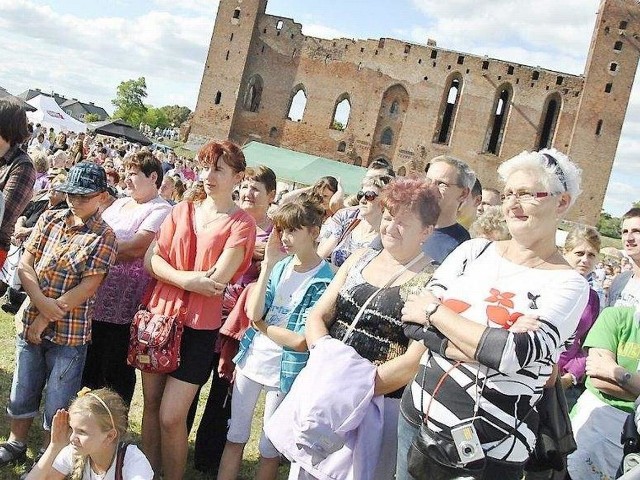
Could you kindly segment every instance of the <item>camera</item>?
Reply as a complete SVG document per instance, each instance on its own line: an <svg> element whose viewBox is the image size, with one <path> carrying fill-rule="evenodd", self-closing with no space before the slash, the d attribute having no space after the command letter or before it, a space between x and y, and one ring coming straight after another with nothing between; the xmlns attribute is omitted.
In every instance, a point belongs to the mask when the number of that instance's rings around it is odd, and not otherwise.
<svg viewBox="0 0 640 480"><path fill-rule="evenodd" d="M455 445L462 464L466 464L483 459L485 455L480 442L475 428L472 423L467 423L451 429L451 435Z"/></svg>

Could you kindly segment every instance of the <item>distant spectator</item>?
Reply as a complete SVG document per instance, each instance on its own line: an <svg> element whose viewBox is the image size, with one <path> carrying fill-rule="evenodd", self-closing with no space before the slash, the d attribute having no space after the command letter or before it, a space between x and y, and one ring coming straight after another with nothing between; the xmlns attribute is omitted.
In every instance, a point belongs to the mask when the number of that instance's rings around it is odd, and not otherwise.
<svg viewBox="0 0 640 480"><path fill-rule="evenodd" d="M483 212L475 221L471 226L469 232L472 238L484 238L495 241L504 240L508 240L511 236L508 230L504 215L500 206L491 206L485 208Z"/></svg>
<svg viewBox="0 0 640 480"><path fill-rule="evenodd" d="M426 167L426 175L438 188L442 196L440 202L440 214L434 232L425 242L423 246L423 252L439 264L459 245L470 238L468 231L456 221L457 207L467 199L475 183L476 175L465 162L450 156L442 155L433 159Z"/></svg>
<svg viewBox="0 0 640 480"><path fill-rule="evenodd" d="M640 209L635 207L626 212L622 217L622 223L621 234L624 251L631 261L632 269L624 272L618 267L619 271L614 271L615 277L611 284L607 301L607 306L636 306L640 305Z"/></svg>
<svg viewBox="0 0 640 480"><path fill-rule="evenodd" d="M464 202L462 202L458 208L457 217L458 222L468 230L477 217L477 212L482 200L482 187L480 181L476 178L475 182L471 190L471 192Z"/></svg>
<svg viewBox="0 0 640 480"><path fill-rule="evenodd" d="M160 196L170 203L171 205L175 205L174 196L176 188L176 179L168 175L165 175L161 185L159 191Z"/></svg>
<svg viewBox="0 0 640 480"><path fill-rule="evenodd" d="M0 99L0 190L3 194L0 199L4 201L3 207L4 213L0 227L0 267L4 264L11 242L11 237L14 231L16 221L32 197L36 174L35 168L27 153L19 147L29 136L26 113L23 107L13 101L5 99Z"/></svg>
<svg viewBox="0 0 640 480"><path fill-rule="evenodd" d="M34 164L36 172L36 179L34 185L33 193L35 194L42 190L48 189L49 185L49 179L48 174L49 166L47 157L45 153L38 150L32 154L32 160Z"/></svg>
<svg viewBox="0 0 640 480"><path fill-rule="evenodd" d="M53 149L54 153L59 150L67 151L68 147L67 142L67 137L66 133L61 131L58 134L55 138L52 149Z"/></svg>
<svg viewBox="0 0 640 480"><path fill-rule="evenodd" d="M489 188L483 188L481 201L477 208L477 212L478 216L483 213L484 209L489 206L499 206L502 202L501 197L501 193L497 189Z"/></svg>
<svg viewBox="0 0 640 480"><path fill-rule="evenodd" d="M45 138L45 133L41 132L29 143L29 149L38 150L44 152L48 152L52 144Z"/></svg>

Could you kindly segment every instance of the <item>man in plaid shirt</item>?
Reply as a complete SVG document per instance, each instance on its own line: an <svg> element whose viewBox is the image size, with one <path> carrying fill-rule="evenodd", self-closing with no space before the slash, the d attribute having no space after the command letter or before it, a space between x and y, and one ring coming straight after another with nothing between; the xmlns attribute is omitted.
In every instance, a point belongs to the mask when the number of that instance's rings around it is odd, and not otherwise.
<svg viewBox="0 0 640 480"><path fill-rule="evenodd" d="M16 364L8 407L11 431L8 441L0 445L0 465L16 462L25 458L27 436L34 417L38 414L43 388L47 388L44 411L45 447L48 442L52 418L57 410L66 407L80 388L87 347L91 337L92 302L96 291L109 269L115 262L117 250L115 234L99 215L98 210L107 195L107 181L104 169L94 163L80 162L69 171L66 184L58 185L55 189L66 193L69 209L45 212L40 218L25 246L25 251L20 261L19 274L24 289L29 297L17 315L22 318L23 331L17 337Z"/></svg>

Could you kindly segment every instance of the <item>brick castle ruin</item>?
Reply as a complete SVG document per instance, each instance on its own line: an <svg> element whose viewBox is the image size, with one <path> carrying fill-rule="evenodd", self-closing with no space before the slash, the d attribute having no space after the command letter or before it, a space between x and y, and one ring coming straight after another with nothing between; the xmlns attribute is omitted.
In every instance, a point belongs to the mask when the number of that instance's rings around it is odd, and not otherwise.
<svg viewBox="0 0 640 480"><path fill-rule="evenodd" d="M384 37L378 40L323 39L302 35L302 26L291 19L266 14L267 0L221 0L207 57L195 111L190 123L190 142L201 143L208 138L229 139L241 144L254 140L363 166L380 157L390 160L400 174L422 169L432 157L447 153L467 161L478 173L483 185L497 187L496 168L500 162L522 151L552 146L570 155L583 169L583 192L570 218L594 224L601 210L640 55L640 7L636 0L602 0L597 15L584 74L578 76L440 48L431 39L424 46Z"/></svg>

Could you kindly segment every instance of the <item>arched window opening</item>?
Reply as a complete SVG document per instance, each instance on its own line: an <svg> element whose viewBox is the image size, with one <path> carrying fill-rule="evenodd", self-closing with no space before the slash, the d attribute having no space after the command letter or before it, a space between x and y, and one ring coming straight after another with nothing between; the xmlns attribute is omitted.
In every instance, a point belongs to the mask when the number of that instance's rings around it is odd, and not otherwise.
<svg viewBox="0 0 640 480"><path fill-rule="evenodd" d="M382 132L380 143L384 145L388 145L389 146L393 144L393 133L392 128L388 127Z"/></svg>
<svg viewBox="0 0 640 480"><path fill-rule="evenodd" d="M219 105L221 102L221 98L222 94L219 90L216 94L214 103L216 104L214 105Z"/></svg>
<svg viewBox="0 0 640 480"><path fill-rule="evenodd" d="M240 17L241 10L238 8L237 7L234 11L233 15L233 19L239 19Z"/></svg>
<svg viewBox="0 0 640 480"><path fill-rule="evenodd" d="M254 75L248 81L243 102L243 106L245 110L252 112L257 112L259 108L263 89L263 85L262 78L258 75Z"/></svg>
<svg viewBox="0 0 640 480"><path fill-rule="evenodd" d="M507 86L502 88L496 100L494 109L488 134L488 140L485 148L485 152L498 155L502 142L507 119L510 109L511 88Z"/></svg>
<svg viewBox="0 0 640 480"><path fill-rule="evenodd" d="M346 150L346 144L344 141L340 141L342 142L339 142L337 149L338 152L345 152Z"/></svg>
<svg viewBox="0 0 640 480"><path fill-rule="evenodd" d="M548 100L545 112L543 116L543 120L539 139L537 147L537 151L544 148L551 148L556 128L558 117L559 117L560 103L559 99L554 97Z"/></svg>
<svg viewBox="0 0 640 480"><path fill-rule="evenodd" d="M330 128L335 130L344 131L347 127L349 121L351 108L349 100L347 95L343 94L338 100L335 107L333 116Z"/></svg>
<svg viewBox="0 0 640 480"><path fill-rule="evenodd" d="M614 45L614 50L617 51L621 51L623 47L623 45L622 41L616 41Z"/></svg>
<svg viewBox="0 0 640 480"><path fill-rule="evenodd" d="M280 31L281 30L282 30L284 22L282 20L278 20L278 22L276 24L276 30Z"/></svg>
<svg viewBox="0 0 640 480"><path fill-rule="evenodd" d="M269 135L270 138L275 138L277 135L278 131L276 127L271 127Z"/></svg>
<svg viewBox="0 0 640 480"><path fill-rule="evenodd" d="M354 163L355 166L361 166L362 164L362 157L359 156L355 158Z"/></svg>
<svg viewBox="0 0 640 480"><path fill-rule="evenodd" d="M304 115L304 111L306 107L307 99L306 93L302 87L299 87L292 99L288 113L287 118L290 120L300 122Z"/></svg>
<svg viewBox="0 0 640 480"><path fill-rule="evenodd" d="M449 144L457 111L461 92L461 78L453 78L449 85L449 89L445 91L446 101L441 109L441 113L439 117L439 123L436 130L436 134L435 143Z"/></svg>
<svg viewBox="0 0 640 480"><path fill-rule="evenodd" d="M618 64L616 62L612 62L609 68L610 72L616 72L618 69Z"/></svg>

